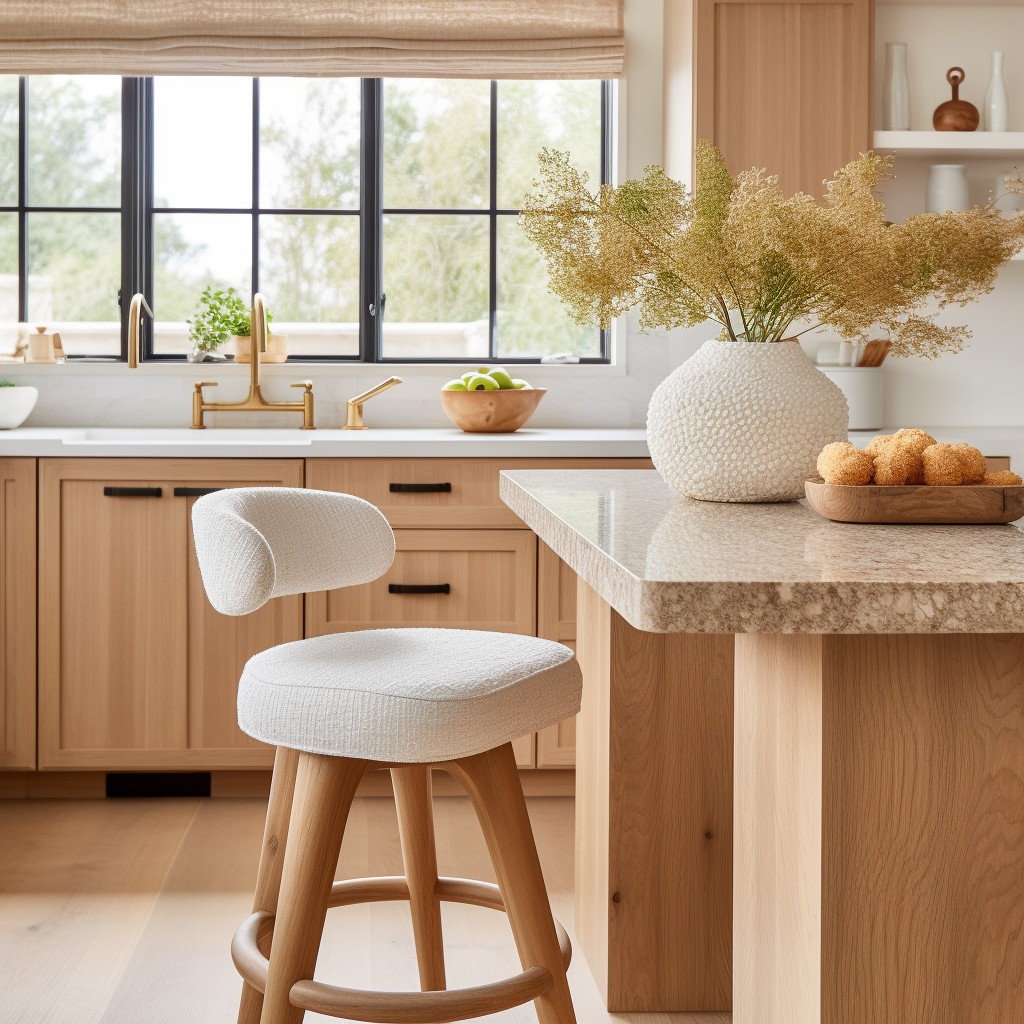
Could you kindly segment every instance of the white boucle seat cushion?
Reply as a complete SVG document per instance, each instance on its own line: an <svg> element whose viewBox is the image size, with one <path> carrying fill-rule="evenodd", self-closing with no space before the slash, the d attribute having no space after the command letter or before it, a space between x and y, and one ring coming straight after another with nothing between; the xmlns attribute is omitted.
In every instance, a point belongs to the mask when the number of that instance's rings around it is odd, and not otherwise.
<svg viewBox="0 0 1024 1024"><path fill-rule="evenodd" d="M411 628L370 630L335 634L284 644L252 657L244 668L238 692L238 720L243 732L264 742L309 752L373 760L421 763L444 761L483 752L575 715L580 709L582 674L570 648L551 641L524 635L453 629Z"/></svg>

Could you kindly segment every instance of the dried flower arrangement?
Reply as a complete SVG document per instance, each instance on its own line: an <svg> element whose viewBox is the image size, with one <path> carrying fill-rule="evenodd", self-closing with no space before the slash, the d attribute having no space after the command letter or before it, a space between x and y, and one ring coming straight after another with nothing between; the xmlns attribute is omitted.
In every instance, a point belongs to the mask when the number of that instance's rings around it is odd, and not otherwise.
<svg viewBox="0 0 1024 1024"><path fill-rule="evenodd" d="M887 332L894 354L931 357L961 349L970 332L965 326L938 324L938 311L952 304L962 306L992 290L999 267L1024 245L1024 214L1004 219L992 206L945 214L924 213L891 225L874 190L883 178L892 177L892 159L868 152L835 173L821 202L805 194L783 195L776 177L756 168L731 178L720 150L705 139L697 145L697 187L692 193L657 166L646 167L644 177L590 192L586 175L572 168L568 154L544 149L540 157L540 175L524 204L519 221L546 260L552 288L578 322L608 326L613 318L638 306L642 328L692 327L710 320L721 324L723 341L778 342L824 325L853 340L873 328ZM1024 183L1007 178L1007 190L1024 192Z"/></svg>

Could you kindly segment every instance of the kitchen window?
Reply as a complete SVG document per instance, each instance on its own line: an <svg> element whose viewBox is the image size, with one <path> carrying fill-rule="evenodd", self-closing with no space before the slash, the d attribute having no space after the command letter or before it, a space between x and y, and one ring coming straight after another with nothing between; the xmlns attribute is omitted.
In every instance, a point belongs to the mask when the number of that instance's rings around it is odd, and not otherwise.
<svg viewBox="0 0 1024 1024"><path fill-rule="evenodd" d="M121 357L125 331L118 321L117 293L146 292L157 318L142 330L148 360L183 360L191 349L187 324L204 286L233 287L247 300L255 289L265 294L276 332L289 334L291 357L333 361L528 362L563 351L589 362L608 361L607 333L573 324L547 287L546 271L514 222L522 196L532 181L540 147L566 148L595 185L610 178L611 83L595 81L232 78L0 79L0 321L43 323L62 330L69 355Z"/></svg>

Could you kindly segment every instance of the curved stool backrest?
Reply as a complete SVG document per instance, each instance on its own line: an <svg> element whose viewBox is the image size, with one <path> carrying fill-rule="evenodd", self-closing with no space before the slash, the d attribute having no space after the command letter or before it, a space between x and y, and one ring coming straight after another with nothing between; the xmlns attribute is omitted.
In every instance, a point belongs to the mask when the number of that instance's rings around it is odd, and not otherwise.
<svg viewBox="0 0 1024 1024"><path fill-rule="evenodd" d="M381 577L393 563L396 539L386 517L372 504L352 495L295 488L255 487L227 489L200 497L193 506L192 517L194 539L203 584L212 607L226 615L243 615L253 612L275 597L359 585Z"/></svg>

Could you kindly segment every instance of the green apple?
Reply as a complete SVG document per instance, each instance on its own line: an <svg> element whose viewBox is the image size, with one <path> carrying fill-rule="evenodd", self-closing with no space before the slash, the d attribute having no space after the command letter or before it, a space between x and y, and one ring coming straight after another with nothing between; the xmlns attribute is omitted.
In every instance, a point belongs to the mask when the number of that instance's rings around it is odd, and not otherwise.
<svg viewBox="0 0 1024 1024"><path fill-rule="evenodd" d="M503 368L493 368L489 374L498 384L501 389L510 389L514 388L513 379Z"/></svg>
<svg viewBox="0 0 1024 1024"><path fill-rule="evenodd" d="M461 379L464 383L468 383L468 382L472 377L477 375L476 371L469 371L461 375Z"/></svg>
<svg viewBox="0 0 1024 1024"><path fill-rule="evenodd" d="M518 390L523 389L532 389L532 386L524 380L520 379L511 379L511 387Z"/></svg>
<svg viewBox="0 0 1024 1024"><path fill-rule="evenodd" d="M443 386L442 390L451 391L464 391L468 390L467 387L466 382L461 379L452 379Z"/></svg>
<svg viewBox="0 0 1024 1024"><path fill-rule="evenodd" d="M481 374L489 374L493 371L491 367L484 366L477 368L476 373Z"/></svg>
<svg viewBox="0 0 1024 1024"><path fill-rule="evenodd" d="M466 387L468 391L480 391L485 390L490 391L499 389L499 383L490 376L491 375L478 373L471 376L466 383Z"/></svg>

